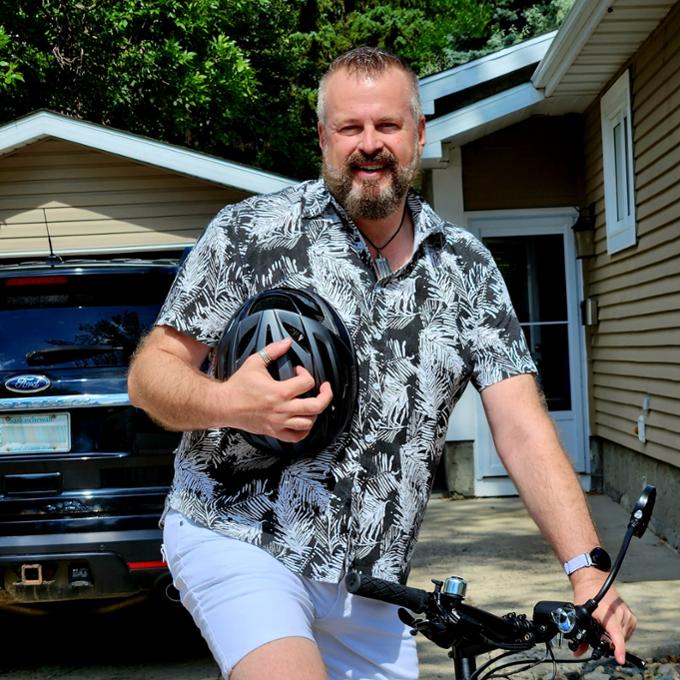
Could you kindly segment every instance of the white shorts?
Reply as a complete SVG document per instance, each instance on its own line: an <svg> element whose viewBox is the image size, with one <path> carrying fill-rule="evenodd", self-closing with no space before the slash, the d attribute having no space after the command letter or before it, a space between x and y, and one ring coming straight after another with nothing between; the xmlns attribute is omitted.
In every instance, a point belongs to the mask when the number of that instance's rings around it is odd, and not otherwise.
<svg viewBox="0 0 680 680"><path fill-rule="evenodd" d="M184 606L191 614L206 641L225 679L244 656L267 642L290 636L301 636L316 642L324 660L330 680L416 680L419 674L415 640L398 618L395 606L356 596L347 592L343 584L322 583L296 575L261 548L223 536L193 523L177 512L170 511L165 518L163 536L165 557Z"/></svg>

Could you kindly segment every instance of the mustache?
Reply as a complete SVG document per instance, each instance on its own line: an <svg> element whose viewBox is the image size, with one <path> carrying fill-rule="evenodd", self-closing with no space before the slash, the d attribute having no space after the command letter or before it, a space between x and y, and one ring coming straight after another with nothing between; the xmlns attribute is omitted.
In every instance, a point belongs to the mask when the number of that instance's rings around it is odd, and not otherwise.
<svg viewBox="0 0 680 680"><path fill-rule="evenodd" d="M392 153L385 149L383 149L373 154L366 154L365 152L358 150L352 153L346 160L346 166L349 168L356 167L368 162L379 163L385 166L386 169L395 170L398 168L398 163L396 158Z"/></svg>

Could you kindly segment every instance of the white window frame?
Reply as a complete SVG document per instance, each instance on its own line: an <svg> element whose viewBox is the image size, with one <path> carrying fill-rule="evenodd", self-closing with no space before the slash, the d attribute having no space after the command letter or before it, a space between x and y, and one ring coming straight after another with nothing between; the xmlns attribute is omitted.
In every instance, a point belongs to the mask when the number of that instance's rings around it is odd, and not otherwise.
<svg viewBox="0 0 680 680"><path fill-rule="evenodd" d="M636 244L636 230L632 124L629 70L626 70L601 98L601 130L602 136L607 248L608 254L613 254Z"/></svg>

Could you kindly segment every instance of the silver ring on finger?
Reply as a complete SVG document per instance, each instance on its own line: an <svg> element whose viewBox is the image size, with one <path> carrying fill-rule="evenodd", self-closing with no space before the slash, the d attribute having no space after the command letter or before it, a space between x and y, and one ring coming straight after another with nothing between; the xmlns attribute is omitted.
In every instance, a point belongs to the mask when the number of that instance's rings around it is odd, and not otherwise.
<svg viewBox="0 0 680 680"><path fill-rule="evenodd" d="M273 360L265 348L261 348L263 349L258 350L258 354L262 359L266 368L267 367L272 363Z"/></svg>

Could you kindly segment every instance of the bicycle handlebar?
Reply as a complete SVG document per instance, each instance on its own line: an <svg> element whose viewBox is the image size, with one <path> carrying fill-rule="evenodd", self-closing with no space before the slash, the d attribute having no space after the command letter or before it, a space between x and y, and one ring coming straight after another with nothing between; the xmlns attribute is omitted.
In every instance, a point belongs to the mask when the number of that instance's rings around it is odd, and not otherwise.
<svg viewBox="0 0 680 680"><path fill-rule="evenodd" d="M534 607L532 619L511 612L501 617L481 609L463 603L465 582L458 577L452 577L445 582L436 581L433 593L356 572L349 573L344 581L350 593L378 600L405 608L398 611L401 620L412 627L413 634L420 632L441 647L453 647L451 655L472 658L484 652L502 648L512 652L529 649L540 643L548 644L558 634L568 640L570 649L575 650L586 642L593 650L593 659L613 654L613 649L600 624L593 618L592 613L614 579L624 557L632 536L642 536L651 515L656 493L654 486L647 485L634 508L629 527L609 578L594 599L580 605L564 602L539 602ZM644 668L645 662L631 653L625 653L628 663ZM409 614L406 609L426 617L418 620Z"/></svg>
<svg viewBox="0 0 680 680"><path fill-rule="evenodd" d="M415 613L421 614L427 611L431 596L427 591L383 580L378 578L365 575L358 572L350 572L345 579L346 589L351 593L403 607Z"/></svg>

